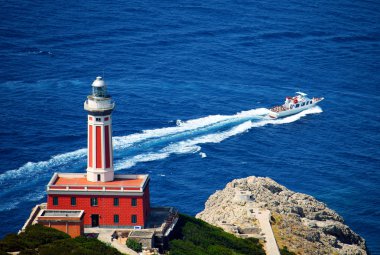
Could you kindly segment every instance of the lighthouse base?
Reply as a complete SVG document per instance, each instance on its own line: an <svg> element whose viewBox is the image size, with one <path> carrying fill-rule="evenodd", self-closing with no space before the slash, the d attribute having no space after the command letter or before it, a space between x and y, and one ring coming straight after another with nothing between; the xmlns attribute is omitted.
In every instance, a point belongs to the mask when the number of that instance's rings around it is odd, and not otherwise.
<svg viewBox="0 0 380 255"><path fill-rule="evenodd" d="M150 210L149 185L149 175L115 175L115 180L108 182L89 182L84 174L72 173L55 173L47 186L47 210L84 210L83 222L84 227L119 228L145 228Z"/></svg>
<svg viewBox="0 0 380 255"><path fill-rule="evenodd" d="M108 171L98 171L100 170L95 171L91 169L88 168L87 171L87 180L90 182L109 182L114 180L114 173L113 169Z"/></svg>

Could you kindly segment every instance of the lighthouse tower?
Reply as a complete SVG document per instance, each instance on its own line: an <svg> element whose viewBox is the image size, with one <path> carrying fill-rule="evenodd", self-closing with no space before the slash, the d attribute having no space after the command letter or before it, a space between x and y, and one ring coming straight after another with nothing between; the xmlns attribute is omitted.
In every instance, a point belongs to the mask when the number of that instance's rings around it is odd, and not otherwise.
<svg viewBox="0 0 380 255"><path fill-rule="evenodd" d="M107 87L102 77L97 77L92 84L92 92L84 103L84 108L88 113L87 119L88 123L88 150L87 173L55 173L47 185L47 210L42 211L38 218L39 223L64 231L74 237L83 233L85 227L122 228L143 228L147 226L149 216L151 211L150 206L150 193L149 189L150 177L146 174L122 174L114 175L111 116L115 105L107 91Z"/></svg>
<svg viewBox="0 0 380 255"><path fill-rule="evenodd" d="M84 108L88 113L88 148L87 171L87 180L91 182L108 182L114 180L113 155L112 136L112 120L111 115L114 108L115 104L108 93L106 84L102 77L97 77L95 81L92 84L92 94L88 96L86 101L84 103Z"/></svg>

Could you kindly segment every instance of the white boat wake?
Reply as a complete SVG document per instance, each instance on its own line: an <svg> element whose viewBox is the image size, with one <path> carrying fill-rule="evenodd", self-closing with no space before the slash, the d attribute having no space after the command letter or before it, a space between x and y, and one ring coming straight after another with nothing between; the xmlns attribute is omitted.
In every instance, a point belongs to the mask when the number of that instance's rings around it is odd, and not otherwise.
<svg viewBox="0 0 380 255"><path fill-rule="evenodd" d="M115 160L115 170L120 170L127 169L134 166L139 163L165 159L174 154L181 154L200 153L202 144L213 143L219 143L233 136L246 132L252 128L261 127L269 124L273 125L277 125L289 123L296 121L309 114L321 113L323 111L318 107L314 107L294 115L280 119L271 119L267 117L269 109L261 108L240 112L234 115L213 115L206 117L185 121L177 120L177 126L148 130L125 136L113 137ZM35 186L29 184L48 180L53 172L72 172L74 168L78 172L84 172L83 165L85 165L86 159L87 149L83 148L70 152L53 156L49 160L37 162L29 162L19 168L6 171L0 175L0 184L7 189L2 192L1 197L5 198L10 192L23 189L27 186ZM9 205L4 204L0 207L0 211L12 209ZM34 192L36 187L29 189ZM18 199L23 200L19 195Z"/></svg>
<svg viewBox="0 0 380 255"><path fill-rule="evenodd" d="M322 109L318 106L313 108L309 109L292 116L281 119L268 119L265 115L261 115L260 119L256 121L249 120L235 126L223 132L216 132L199 136L189 139L184 139L178 142L169 144L169 145L157 151L150 153L137 155L132 157L128 157L122 160L118 160L115 164L115 170L120 170L132 167L138 163L159 160L169 157L172 154L186 154L199 152L201 149L200 145L208 143L219 143L228 138L242 133L256 127L261 127L269 124L276 125L290 123L296 121L309 114L321 113ZM182 123L181 128L187 124Z"/></svg>

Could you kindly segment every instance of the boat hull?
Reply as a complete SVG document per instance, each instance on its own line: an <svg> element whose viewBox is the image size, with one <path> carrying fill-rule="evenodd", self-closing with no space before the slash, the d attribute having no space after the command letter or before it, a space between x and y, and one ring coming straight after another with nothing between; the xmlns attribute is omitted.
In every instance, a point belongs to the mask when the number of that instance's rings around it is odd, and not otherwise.
<svg viewBox="0 0 380 255"><path fill-rule="evenodd" d="M290 109L283 111L278 112L270 111L269 116L269 117L274 118L274 119L288 116L296 114L303 111L311 108L315 106L320 102L324 99L323 98L318 101L313 102L312 104L301 106L297 108Z"/></svg>

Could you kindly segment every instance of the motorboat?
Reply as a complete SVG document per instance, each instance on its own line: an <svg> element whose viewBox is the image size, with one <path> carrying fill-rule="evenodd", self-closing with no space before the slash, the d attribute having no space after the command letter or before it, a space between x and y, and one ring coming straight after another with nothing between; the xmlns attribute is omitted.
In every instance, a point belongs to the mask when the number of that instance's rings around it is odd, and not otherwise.
<svg viewBox="0 0 380 255"><path fill-rule="evenodd" d="M306 93L301 92L296 92L296 95L292 97L286 97L285 100L284 104L282 105L275 106L270 109L269 117L274 118L279 118L287 116L296 114L307 109L311 108L315 106L325 98L321 97L318 97L308 98Z"/></svg>

